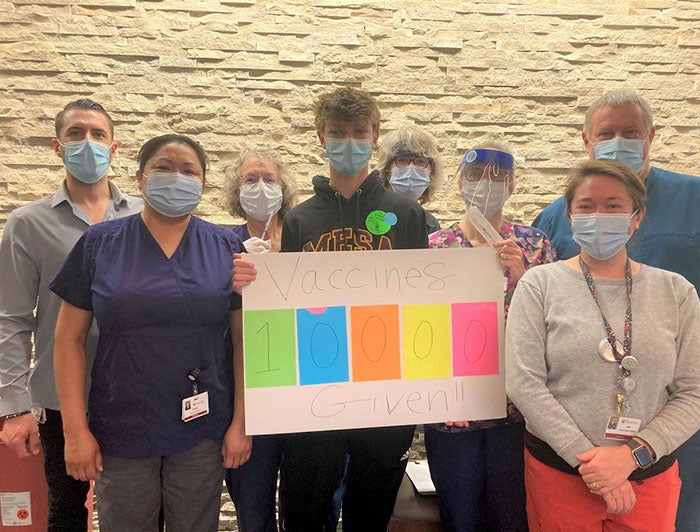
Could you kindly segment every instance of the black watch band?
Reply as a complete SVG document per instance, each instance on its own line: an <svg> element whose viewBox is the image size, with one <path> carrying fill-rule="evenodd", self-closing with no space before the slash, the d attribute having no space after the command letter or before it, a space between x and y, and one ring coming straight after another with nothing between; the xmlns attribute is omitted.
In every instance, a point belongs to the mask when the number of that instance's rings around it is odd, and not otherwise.
<svg viewBox="0 0 700 532"><path fill-rule="evenodd" d="M28 414L29 414L33 413L29 410L25 410L27 411L22 411L5 415L1 416L0 415L0 419L4 420L8 420L13 418L22 416Z"/></svg>

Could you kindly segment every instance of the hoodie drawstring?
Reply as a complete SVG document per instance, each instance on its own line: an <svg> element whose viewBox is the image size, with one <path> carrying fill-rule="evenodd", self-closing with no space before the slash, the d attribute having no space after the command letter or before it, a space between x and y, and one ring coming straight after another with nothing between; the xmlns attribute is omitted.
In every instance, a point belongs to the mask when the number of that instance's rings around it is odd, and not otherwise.
<svg viewBox="0 0 700 532"><path fill-rule="evenodd" d="M362 193L362 189L358 188L352 196L349 201L353 201L355 209L354 215L352 221L352 228L356 233L360 225L359 221L361 214L360 196ZM338 205L340 220L344 221L343 210L344 199L340 193L336 191L334 195L338 203Z"/></svg>
<svg viewBox="0 0 700 532"><path fill-rule="evenodd" d="M339 192L335 191L334 195L337 201L339 213L339 217L342 222L344 220L343 215L343 201L342 196Z"/></svg>
<svg viewBox="0 0 700 532"><path fill-rule="evenodd" d="M353 222L353 228L354 232L357 232L359 224L360 214L360 196L363 191L359 187L353 196L355 204L355 214Z"/></svg>

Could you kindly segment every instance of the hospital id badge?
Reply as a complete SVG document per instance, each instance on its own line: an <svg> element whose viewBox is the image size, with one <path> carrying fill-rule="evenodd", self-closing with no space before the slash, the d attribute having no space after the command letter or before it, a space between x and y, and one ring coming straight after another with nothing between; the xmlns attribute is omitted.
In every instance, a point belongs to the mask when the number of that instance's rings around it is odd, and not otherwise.
<svg viewBox="0 0 700 532"><path fill-rule="evenodd" d="M184 422L188 422L192 420L203 416L209 414L209 403L208 392L205 392L193 395L182 400L182 419Z"/></svg>
<svg viewBox="0 0 700 532"><path fill-rule="evenodd" d="M610 415L604 434L604 438L614 440L630 440L638 432L641 425L641 419L614 415Z"/></svg>

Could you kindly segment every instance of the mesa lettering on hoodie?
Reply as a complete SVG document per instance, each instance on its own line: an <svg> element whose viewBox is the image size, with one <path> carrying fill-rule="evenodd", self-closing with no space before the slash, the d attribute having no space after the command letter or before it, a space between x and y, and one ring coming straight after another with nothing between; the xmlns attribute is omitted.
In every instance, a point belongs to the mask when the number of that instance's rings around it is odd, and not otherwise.
<svg viewBox="0 0 700 532"><path fill-rule="evenodd" d="M417 203L385 189L378 171L373 171L350 198L345 198L331 187L327 177L315 176L313 180L315 195L294 208L285 216L282 235L281 251L338 251L416 249L428 248L425 211Z"/></svg>

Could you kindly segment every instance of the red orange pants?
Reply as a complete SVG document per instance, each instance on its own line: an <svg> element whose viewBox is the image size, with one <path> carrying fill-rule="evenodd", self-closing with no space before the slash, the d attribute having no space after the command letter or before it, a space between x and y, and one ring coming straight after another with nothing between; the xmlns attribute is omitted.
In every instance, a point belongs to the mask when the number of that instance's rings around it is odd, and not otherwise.
<svg viewBox="0 0 700 532"><path fill-rule="evenodd" d="M636 503L630 512L623 514L611 514L607 512L607 506L603 498L590 492L581 477L561 472L544 464L536 459L526 449L525 454L525 477L527 500L527 513L530 532L673 532L681 484L677 463L662 473L643 481L631 481L636 497Z"/></svg>

